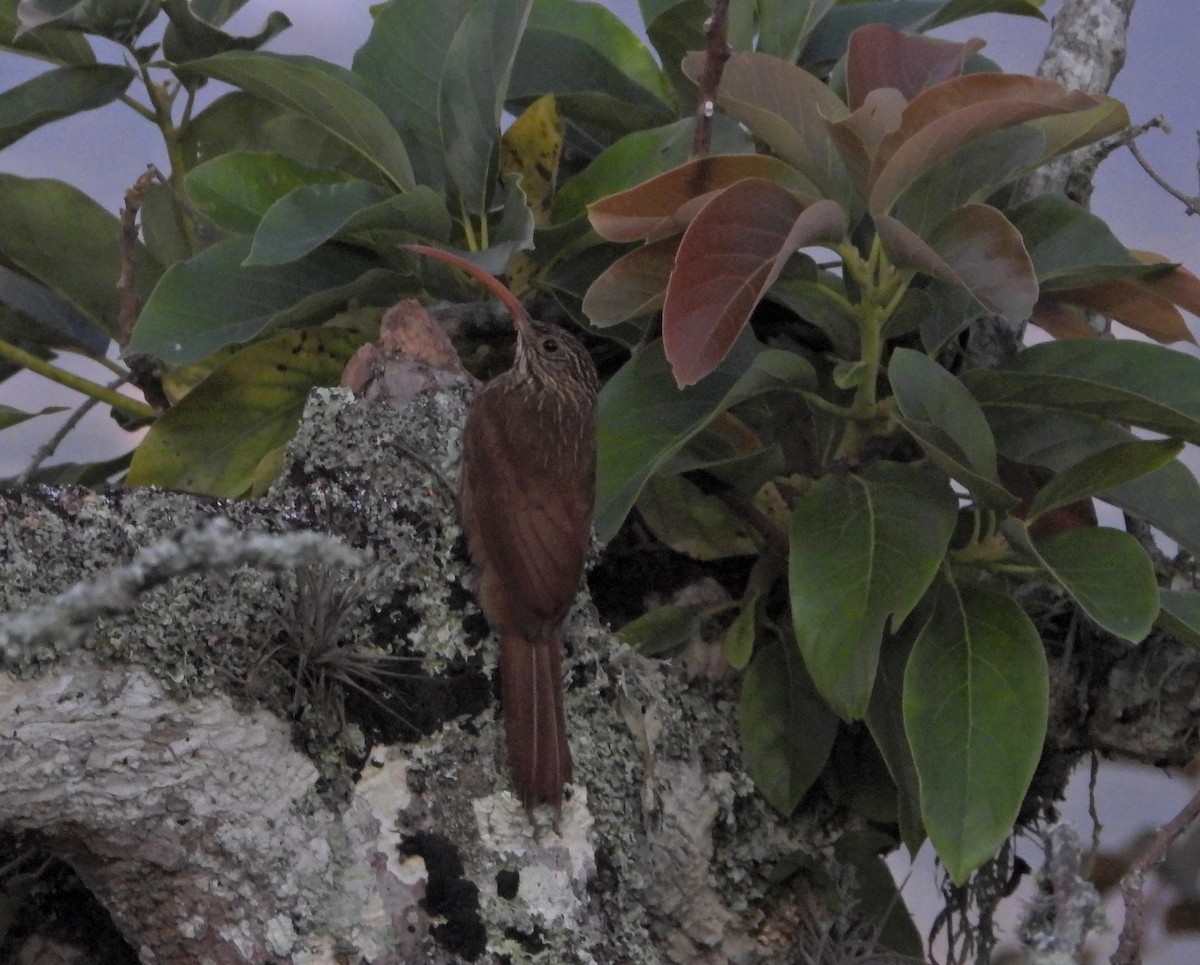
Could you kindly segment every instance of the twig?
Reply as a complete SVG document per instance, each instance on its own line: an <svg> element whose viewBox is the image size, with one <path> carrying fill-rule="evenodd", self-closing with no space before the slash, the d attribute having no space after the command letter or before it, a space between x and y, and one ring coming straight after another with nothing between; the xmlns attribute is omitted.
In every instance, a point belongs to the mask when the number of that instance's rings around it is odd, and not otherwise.
<svg viewBox="0 0 1200 965"><path fill-rule="evenodd" d="M704 69L699 81L699 87L695 127L691 155L695 158L708 155L711 147L711 129L718 89L723 71L730 54L727 38L728 0L715 0L712 15L706 23L707 50Z"/></svg>
<svg viewBox="0 0 1200 965"><path fill-rule="evenodd" d="M198 572L229 571L246 564L279 570L314 564L357 566L363 562L360 554L339 540L321 533L299 532L278 535L238 533L230 521L218 518L199 528L140 550L128 564L114 568L90 582L82 582L40 606L0 618L0 666L34 658L41 648L53 645L60 651L80 644L98 618L122 614L132 609L144 593L176 577Z"/></svg>
<svg viewBox="0 0 1200 965"><path fill-rule="evenodd" d="M1136 137L1153 127L1166 128L1162 118L1156 117L1146 124L1130 130L1125 136L1125 143L1135 159L1155 184L1184 204L1188 215L1200 214L1200 195L1189 196L1174 187L1158 174L1141 152L1134 141ZM1197 132L1198 141L1200 141L1200 132ZM1198 170L1200 170L1200 161L1198 161Z"/></svg>
<svg viewBox="0 0 1200 965"><path fill-rule="evenodd" d="M703 491L720 499L734 514L760 534L770 548L786 556L789 551L790 546L787 534L777 527L765 513L758 509L748 497L705 470L696 470L683 474Z"/></svg>
<svg viewBox="0 0 1200 965"><path fill-rule="evenodd" d="M26 483L48 458L52 456L65 438L100 401L89 396L63 423L60 427L37 451L27 467L16 479L18 485ZM107 384L106 389L114 390L129 381L130 375L123 376Z"/></svg>
<svg viewBox="0 0 1200 965"><path fill-rule="evenodd" d="M1125 908L1125 917L1117 948L1110 960L1111 965L1136 965L1141 961L1140 953L1144 924L1144 899L1143 886L1145 876L1163 861L1169 848L1174 842L1200 814L1200 791L1197 791L1184 808L1169 822L1161 828L1151 841L1149 846L1131 865L1121 882L1121 890Z"/></svg>
<svg viewBox="0 0 1200 965"><path fill-rule="evenodd" d="M138 218L148 186L155 180L169 186L167 180L152 163L125 194L125 204L120 213L121 229L119 244L121 269L117 284L119 297L118 342L122 348L127 347L140 314L141 304L137 291L135 254L139 235ZM164 411L171 406L163 388L160 367L148 356L132 355L126 360L132 376L130 380L156 409Z"/></svg>

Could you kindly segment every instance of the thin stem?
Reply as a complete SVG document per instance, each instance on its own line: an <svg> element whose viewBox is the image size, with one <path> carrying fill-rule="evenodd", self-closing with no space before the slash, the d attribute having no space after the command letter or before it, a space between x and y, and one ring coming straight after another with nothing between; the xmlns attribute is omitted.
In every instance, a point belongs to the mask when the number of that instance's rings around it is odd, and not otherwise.
<svg viewBox="0 0 1200 965"><path fill-rule="evenodd" d="M0 356L50 380L79 392L84 395L109 405L135 419L153 419L159 414L150 406L85 378L62 370L40 358L0 338Z"/></svg>
<svg viewBox="0 0 1200 965"><path fill-rule="evenodd" d="M17 478L18 485L26 483L41 466L48 459L55 453L63 441L98 403L97 399L89 397L69 416L55 433L37 451L27 467ZM115 389L129 381L127 375L110 383L106 388Z"/></svg>
<svg viewBox="0 0 1200 965"><path fill-rule="evenodd" d="M465 206L464 200L460 196L459 200L460 214L461 222L463 226L468 250L473 251L477 251L481 250L477 243L471 218Z"/></svg>
<svg viewBox="0 0 1200 965"><path fill-rule="evenodd" d="M691 157L696 158L708 155L710 151L712 122L718 90L725 65L731 55L727 39L728 0L714 0L712 15L705 24L707 44L704 68L698 83L698 94Z"/></svg>

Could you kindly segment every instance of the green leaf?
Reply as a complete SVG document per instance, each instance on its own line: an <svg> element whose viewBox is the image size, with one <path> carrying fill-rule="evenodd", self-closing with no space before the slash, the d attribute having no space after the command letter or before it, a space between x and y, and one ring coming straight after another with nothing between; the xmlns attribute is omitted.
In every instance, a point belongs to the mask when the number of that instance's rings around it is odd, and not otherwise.
<svg viewBox="0 0 1200 965"><path fill-rule="evenodd" d="M1031 407L1097 416L1131 424L1192 442L1200 442L1200 359L1161 346L1123 340L1072 340L1039 344L1020 352L997 369L966 372L962 379L988 413L1001 409Z"/></svg>
<svg viewBox="0 0 1200 965"><path fill-rule="evenodd" d="M815 387L815 374L810 364L798 354L765 348L746 333L736 344L716 371L696 385L682 390L675 386L660 340L643 348L610 379L601 392L598 410L598 448L597 493L594 523L602 541L612 539L646 482L717 414L749 398L777 389L803 390Z"/></svg>
<svg viewBox="0 0 1200 965"><path fill-rule="evenodd" d="M305 164L279 153L235 151L223 154L194 168L185 177L185 189L196 210L220 227L232 232L245 233L253 232L272 205L298 188L306 185L343 183L351 179L344 173Z"/></svg>
<svg viewBox="0 0 1200 965"><path fill-rule="evenodd" d="M1112 446L1088 457L1066 470L1058 474L1039 490L1026 515L1029 520L1057 508L1113 489L1149 474L1175 459L1183 449L1183 443L1172 440L1127 442Z"/></svg>
<svg viewBox="0 0 1200 965"><path fill-rule="evenodd" d="M1044 410L1031 407L996 410L988 413L1001 452L1013 461L1046 467L1056 472L1066 472L1075 464L1104 450L1138 441L1131 433L1107 421L1086 415ZM1177 461L1168 463L1150 474L1101 493L1100 498L1148 522L1194 555L1200 555L1200 484L1190 470Z"/></svg>
<svg viewBox="0 0 1200 965"><path fill-rule="evenodd" d="M734 669L741 670L747 666L753 654L758 622L758 595L744 601L736 617L727 630L723 642L723 649L727 660Z"/></svg>
<svg viewBox="0 0 1200 965"><path fill-rule="evenodd" d="M1035 544L1030 541L1021 521L1009 519L1003 525L1003 532L1017 545L1036 559L1098 625L1121 638L1137 644L1149 633L1159 610L1158 587L1152 564L1138 541L1128 533L1108 528L1075 527L1061 531Z"/></svg>
<svg viewBox="0 0 1200 965"><path fill-rule="evenodd" d="M876 829L849 830L834 843L834 854L839 864L854 868L854 901L864 923L869 923L876 943L901 954L889 957L879 952L868 955L866 961L916 962L924 959L925 948L921 934L917 929L905 904L895 878L881 855L889 853L894 847L894 837Z"/></svg>
<svg viewBox="0 0 1200 965"><path fill-rule="evenodd" d="M998 13L1029 17L1045 21L1047 18L1040 8L1045 0L950 0L943 4L938 12L923 22L921 26L923 30L930 30L963 19L983 14Z"/></svg>
<svg viewBox="0 0 1200 965"><path fill-rule="evenodd" d="M637 36L613 13L598 4L570 2L566 0L535 0L515 61L507 93L508 100L524 103L544 94L553 93L561 110L569 117L584 124L617 130L620 134L661 124L675 116L668 105L671 94L666 78Z"/></svg>
<svg viewBox="0 0 1200 965"><path fill-rule="evenodd" d="M880 652L878 673L865 719L867 726L897 788L897 820L902 840L911 857L915 857L926 838L920 807L920 783L905 729L903 713L903 691L905 671L915 641L924 628L931 614L929 607L923 602L897 633L885 634Z"/></svg>
<svg viewBox="0 0 1200 965"><path fill-rule="evenodd" d="M212 57L189 62L185 69L223 81L303 116L350 147L398 189L409 190L416 186L412 169L403 141L378 106L358 89L359 81L348 71L339 71L331 65L308 57L278 55L260 51L232 51Z"/></svg>
<svg viewBox="0 0 1200 965"><path fill-rule="evenodd" d="M904 719L920 783L922 814L929 837L952 878L959 883L993 855L1011 831L1034 773L1045 740L1048 705L1048 670L1042 643L1033 624L1013 599L981 588L946 585L938 592L933 616L917 638L906 668L903 703Z"/></svg>
<svg viewBox="0 0 1200 965"><path fill-rule="evenodd" d="M8 50L64 66L82 66L95 63L95 56L86 39L76 33L51 27L22 32L20 37L16 37L20 27L17 11L20 0L0 0L0 49Z"/></svg>
<svg viewBox="0 0 1200 965"><path fill-rule="evenodd" d="M58 181L22 178L0 172L0 211L5 212L0 227L0 257L68 302L112 336L117 336L120 308L116 282L121 273L120 253L116 241L121 231L119 220L76 188ZM134 248L135 283L140 297L147 298L162 270L139 242Z"/></svg>
<svg viewBox="0 0 1200 965"><path fill-rule="evenodd" d="M617 633L617 637L625 644L643 655L652 657L672 651L696 639L703 617L698 607L672 604L657 607L624 625Z"/></svg>
<svg viewBox="0 0 1200 965"><path fill-rule="evenodd" d="M364 80L368 91L406 143L418 183L444 194L446 179L439 114L439 90L451 43L473 0L444 0L435 4L424 0L393 0L373 8L374 21L369 39L354 55L353 72Z"/></svg>
<svg viewBox="0 0 1200 965"><path fill-rule="evenodd" d="M686 162L690 155L695 122L689 118L660 127L638 131L625 135L598 155L583 171L560 186L554 198L553 221L560 223L585 214L587 205L591 202L626 189ZM753 153L753 144L739 125L721 116L713 118L712 151L713 155Z"/></svg>
<svg viewBox="0 0 1200 965"><path fill-rule="evenodd" d="M999 508L1010 508L1020 502L1004 489L999 481L994 440L984 414L960 381L922 352L899 348L894 351L888 370L888 377L903 417L899 422L916 440L934 463L980 498Z"/></svg>
<svg viewBox="0 0 1200 965"><path fill-rule="evenodd" d="M153 424L135 453L126 482L132 486L157 486L229 498L241 497L250 490L258 465L269 452L287 443L294 433L311 388L337 384L349 356L367 340L364 334L343 329L323 327L282 333L237 352Z"/></svg>
<svg viewBox="0 0 1200 965"><path fill-rule="evenodd" d="M1158 622L1163 630L1180 641L1196 649L1200 649L1200 594L1173 591L1162 589L1160 593L1161 609Z"/></svg>
<svg viewBox="0 0 1200 965"><path fill-rule="evenodd" d="M658 54L666 74L675 92L675 100L678 105L691 105L695 99L695 85L683 76L679 65L688 52L705 49L706 41L701 26L711 11L711 4L705 0L665 0L658 2L639 0L648 38Z"/></svg>
<svg viewBox="0 0 1200 965"><path fill-rule="evenodd" d="M17 36L22 36L28 31L50 24L57 28L79 31L98 35L127 46L132 46L140 34L158 15L160 8L159 0L104 0L100 2L88 2L84 0L21 0L17 11L21 26Z"/></svg>
<svg viewBox="0 0 1200 965"><path fill-rule="evenodd" d="M476 0L467 11L454 36L447 53L438 104L442 144L448 178L468 213L478 216L487 211L498 170L499 125L516 52L528 18L532 0Z"/></svg>
<svg viewBox="0 0 1200 965"><path fill-rule="evenodd" d="M103 355L112 341L110 336L69 302L39 283L0 265L0 303L20 312L40 328L38 341L48 346L77 346L94 355Z"/></svg>
<svg viewBox="0 0 1200 965"><path fill-rule="evenodd" d="M835 4L836 0L761 0L758 5L760 34L759 39L761 53L775 56L794 64L804 47L811 32Z"/></svg>
<svg viewBox="0 0 1200 965"><path fill-rule="evenodd" d="M822 478L795 506L790 531L789 588L796 639L815 684L831 707L846 720L865 716L875 680L881 642L889 617L893 631L900 627L930 585L947 551L957 517L957 501L945 478L907 465L880 461L858 476Z"/></svg>
<svg viewBox="0 0 1200 965"><path fill-rule="evenodd" d="M71 115L100 107L113 101L123 93L135 75L130 67L96 64L95 65L62 67L48 72L0 93L0 150L42 126Z"/></svg>
<svg viewBox="0 0 1200 965"><path fill-rule="evenodd" d="M6 429L39 416L65 411L65 407L59 406L46 407L37 412L25 412L0 403L0 430Z"/></svg>
<svg viewBox="0 0 1200 965"><path fill-rule="evenodd" d="M642 520L657 538L672 549L695 559L709 560L757 554L758 549L753 530L720 499L701 490L694 484L679 475L661 475L648 480L636 504Z"/></svg>
<svg viewBox="0 0 1200 965"><path fill-rule="evenodd" d="M1104 221L1062 195L1046 194L1030 200L1009 212L1009 218L1020 232L1033 263L1042 291L1071 289L1128 277L1139 277L1161 270L1159 266L1148 265L1138 260L1118 240Z"/></svg>
<svg viewBox="0 0 1200 965"><path fill-rule="evenodd" d="M170 267L146 303L125 352L150 354L176 365L197 361L222 347L249 340L280 319L279 315L304 303L306 298L352 283L374 267L374 261L346 249L323 248L302 259L282 266L243 266L250 250L251 239L243 237L218 243L190 260Z"/></svg>
<svg viewBox="0 0 1200 965"><path fill-rule="evenodd" d="M777 281L766 296L767 300L779 303L797 314L803 321L816 327L828 337L837 356L843 359L856 359L860 352L861 339L859 321L847 299L830 287L830 281L819 282L784 278Z"/></svg>
<svg viewBox="0 0 1200 965"><path fill-rule="evenodd" d="M783 814L790 815L824 768L837 733L838 721L818 695L794 646L770 636L758 648L743 677L740 704L740 720L743 754L746 768L767 801Z"/></svg>

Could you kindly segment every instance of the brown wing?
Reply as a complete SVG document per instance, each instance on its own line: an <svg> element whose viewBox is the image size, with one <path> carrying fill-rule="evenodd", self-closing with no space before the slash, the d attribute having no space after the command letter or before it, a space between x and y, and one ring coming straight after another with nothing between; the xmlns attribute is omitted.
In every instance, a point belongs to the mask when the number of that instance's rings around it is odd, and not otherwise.
<svg viewBox="0 0 1200 965"><path fill-rule="evenodd" d="M502 377L485 386L470 410L465 436L460 508L472 558L482 571L479 599L490 624L498 631L515 631L531 642L551 639L577 592L589 543L594 493L594 431L590 412L584 416L557 414L544 397L541 407Z"/></svg>

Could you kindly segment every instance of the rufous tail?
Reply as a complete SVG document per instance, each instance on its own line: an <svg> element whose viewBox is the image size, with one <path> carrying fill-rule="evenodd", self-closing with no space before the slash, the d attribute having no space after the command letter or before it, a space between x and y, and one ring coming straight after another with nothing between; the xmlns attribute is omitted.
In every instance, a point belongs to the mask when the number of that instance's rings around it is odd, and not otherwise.
<svg viewBox="0 0 1200 965"><path fill-rule="evenodd" d="M547 803L561 809L564 785L571 780L572 765L563 712L562 649L557 639L534 644L514 633L502 637L500 652L501 694L510 772L517 795L527 811L540 803Z"/></svg>

